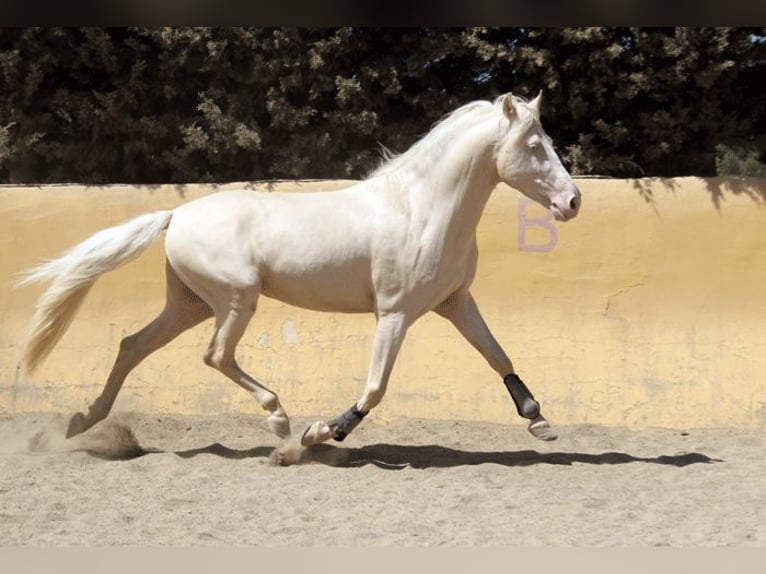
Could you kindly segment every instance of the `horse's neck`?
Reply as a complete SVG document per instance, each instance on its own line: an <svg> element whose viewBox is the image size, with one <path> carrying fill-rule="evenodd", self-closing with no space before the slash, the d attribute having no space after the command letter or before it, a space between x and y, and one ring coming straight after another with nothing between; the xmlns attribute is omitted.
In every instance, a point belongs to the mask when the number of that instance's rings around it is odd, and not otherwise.
<svg viewBox="0 0 766 574"><path fill-rule="evenodd" d="M418 168L420 177L405 177L404 182L413 215L426 221L432 230L440 229L442 233L455 239L468 237L472 239L491 192L499 182L497 171L492 162L491 143L465 143L464 151L454 150L446 154L430 168Z"/></svg>

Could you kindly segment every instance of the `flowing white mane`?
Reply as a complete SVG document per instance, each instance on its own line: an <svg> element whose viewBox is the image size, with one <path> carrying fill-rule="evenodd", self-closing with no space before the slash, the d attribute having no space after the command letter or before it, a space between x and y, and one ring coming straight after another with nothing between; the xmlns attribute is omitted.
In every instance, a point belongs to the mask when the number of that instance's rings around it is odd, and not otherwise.
<svg viewBox="0 0 766 574"><path fill-rule="evenodd" d="M426 157L433 157L433 150L438 150L453 141L459 124L470 121L475 123L484 119L490 114L495 113L501 114L501 107L504 96L500 96L493 102L482 100L470 102L451 112L438 121L428 133L415 143L405 152L398 154L382 146L382 163L368 177L373 177L390 174L414 162L419 162ZM522 128L528 125L533 119L532 113L523 113L520 117ZM498 130L498 140L508 133L508 124L503 124ZM526 100L514 95L509 95L518 104L526 104ZM520 106L526 111L526 105Z"/></svg>
<svg viewBox="0 0 766 574"><path fill-rule="evenodd" d="M470 119L474 121L485 116L494 110L495 106L489 102L480 100L468 103L443 117L428 133L415 143L406 151L400 154L396 154L385 148L383 150L383 163L371 173L370 177L375 177L392 173L407 165L411 162L427 156L432 149L441 147L448 141L454 138L454 131L457 124Z"/></svg>

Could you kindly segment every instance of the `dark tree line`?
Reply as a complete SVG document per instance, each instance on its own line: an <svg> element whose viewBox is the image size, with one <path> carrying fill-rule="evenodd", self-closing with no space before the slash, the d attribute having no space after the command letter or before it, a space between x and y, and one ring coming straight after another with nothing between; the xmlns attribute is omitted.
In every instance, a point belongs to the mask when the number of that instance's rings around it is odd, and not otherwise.
<svg viewBox="0 0 766 574"><path fill-rule="evenodd" d="M743 166L757 174L763 166L766 143L766 28L456 28L221 28L0 28L0 182L166 183L301 178L362 177L378 164L380 144L402 152L446 112L473 99L491 99L507 91L530 97L544 89L544 124L573 173L621 176L714 175L724 167L735 172Z"/></svg>

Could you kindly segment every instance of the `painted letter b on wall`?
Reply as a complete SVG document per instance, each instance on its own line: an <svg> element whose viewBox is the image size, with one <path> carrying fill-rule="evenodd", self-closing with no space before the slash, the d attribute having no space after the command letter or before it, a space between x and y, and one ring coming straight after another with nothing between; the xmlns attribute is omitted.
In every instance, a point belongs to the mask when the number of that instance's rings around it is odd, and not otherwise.
<svg viewBox="0 0 766 574"><path fill-rule="evenodd" d="M518 247L520 251L533 252L547 252L552 250L556 246L558 237L553 215L547 210L543 216L531 217L527 214L528 206L537 204L529 199L525 197L519 199L517 228L518 232Z"/></svg>

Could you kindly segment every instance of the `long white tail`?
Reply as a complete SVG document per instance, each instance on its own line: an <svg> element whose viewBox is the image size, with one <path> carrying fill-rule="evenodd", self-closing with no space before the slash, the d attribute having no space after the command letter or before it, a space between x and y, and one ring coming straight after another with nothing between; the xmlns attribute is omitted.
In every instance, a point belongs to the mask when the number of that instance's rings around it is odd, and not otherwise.
<svg viewBox="0 0 766 574"><path fill-rule="evenodd" d="M53 349L68 328L91 287L101 275L116 268L141 254L170 223L173 211L160 211L139 216L120 225L102 230L71 249L58 259L51 260L29 270L23 279L16 283L16 287L51 279L51 284L38 301L30 326L22 358L22 367L29 373L33 372Z"/></svg>

